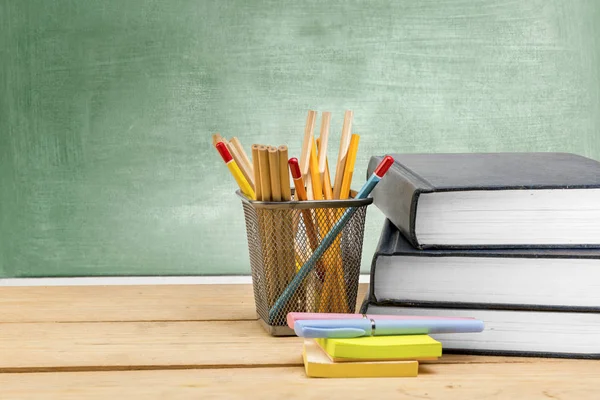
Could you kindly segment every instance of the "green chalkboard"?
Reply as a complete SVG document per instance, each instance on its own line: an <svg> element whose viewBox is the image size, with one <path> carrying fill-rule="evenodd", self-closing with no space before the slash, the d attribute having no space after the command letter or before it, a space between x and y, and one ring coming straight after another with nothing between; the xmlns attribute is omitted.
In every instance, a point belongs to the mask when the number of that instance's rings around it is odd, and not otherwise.
<svg viewBox="0 0 600 400"><path fill-rule="evenodd" d="M510 0L246 1L1 0L0 15L0 277L175 274L248 274L250 270L241 203L234 195L235 183L211 146L210 135L217 131L227 137L237 136L248 149L251 143L288 144L292 155L299 155L307 109L333 112L330 160L335 159L345 109L354 110L354 132L362 135L353 187L362 185L369 156L389 152L522 151L568 151L600 159L600 1ZM383 218L373 206L369 211L364 248L363 270L367 272Z"/></svg>

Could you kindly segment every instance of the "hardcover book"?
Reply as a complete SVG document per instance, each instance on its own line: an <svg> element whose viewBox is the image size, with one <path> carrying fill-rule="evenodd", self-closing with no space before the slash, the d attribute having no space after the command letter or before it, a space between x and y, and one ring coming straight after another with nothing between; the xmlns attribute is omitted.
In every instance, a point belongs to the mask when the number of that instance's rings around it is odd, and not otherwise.
<svg viewBox="0 0 600 400"><path fill-rule="evenodd" d="M600 247L600 162L582 156L566 153L458 153L454 154L391 154L396 162L372 193L374 203L401 231L415 248L424 248L555 247L569 248L578 247ZM372 157L366 174L371 174L383 157Z"/></svg>
<svg viewBox="0 0 600 400"><path fill-rule="evenodd" d="M369 300L380 305L391 303L411 304L417 306L428 306L433 304L437 307L482 308L525 310L600 312L600 249L585 248L573 249L429 249L420 250L412 247L401 233L390 221L386 220L372 261L369 294Z"/></svg>

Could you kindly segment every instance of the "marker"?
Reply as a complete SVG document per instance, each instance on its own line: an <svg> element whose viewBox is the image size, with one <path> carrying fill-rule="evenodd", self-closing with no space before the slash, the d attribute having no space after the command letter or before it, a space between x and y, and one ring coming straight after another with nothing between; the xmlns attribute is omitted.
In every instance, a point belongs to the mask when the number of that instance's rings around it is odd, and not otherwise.
<svg viewBox="0 0 600 400"><path fill-rule="evenodd" d="M357 211L357 207L349 207L344 213L327 234L323 238L320 244L313 252L311 256L300 269L296 275L286 287L269 312L269 320L273 321L283 308L287 302L293 295L301 283L314 267L317 261L330 246L346 224L353 215ZM395 161L391 156L385 156L373 173L368 179L356 196L354 200L367 198L370 193L383 177Z"/></svg>
<svg viewBox="0 0 600 400"><path fill-rule="evenodd" d="M295 189L295 200L306 201L307 199L307 195L304 184L299 164L297 158L290 158L288 162L293 180Z"/></svg>
<svg viewBox="0 0 600 400"><path fill-rule="evenodd" d="M235 179L240 189L245 195L251 199L255 200L255 193L251 186L245 178L240 169L234 160L231 154L223 142L218 142L215 146L226 164L231 173Z"/></svg>
<svg viewBox="0 0 600 400"><path fill-rule="evenodd" d="M422 335L446 333L468 333L481 332L485 329L482 321L475 319L454 320L450 319L407 319L403 320L397 319L378 318L374 315L369 318L340 319L322 320L303 320L295 322L294 329L297 336L307 338L352 338L368 336Z"/></svg>

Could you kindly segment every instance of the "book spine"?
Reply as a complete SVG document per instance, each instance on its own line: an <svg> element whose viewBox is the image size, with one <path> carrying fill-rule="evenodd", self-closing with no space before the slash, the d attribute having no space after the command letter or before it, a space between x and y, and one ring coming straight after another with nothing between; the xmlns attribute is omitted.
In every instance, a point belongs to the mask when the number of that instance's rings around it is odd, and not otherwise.
<svg viewBox="0 0 600 400"><path fill-rule="evenodd" d="M435 188L412 172L397 163L394 163L387 175L372 192L373 203L402 233L415 248L422 248L415 233L415 226L416 214L419 196L422 193L434 192ZM371 157L368 167L367 176L370 176L383 157Z"/></svg>
<svg viewBox="0 0 600 400"><path fill-rule="evenodd" d="M399 233L397 229L393 229L391 221L386 220L383 227L375 252L372 259L370 271L370 283L368 292L367 292L365 301L371 301L376 302L377 300L374 286L376 270L378 263L378 258L382 255L392 255L397 245Z"/></svg>

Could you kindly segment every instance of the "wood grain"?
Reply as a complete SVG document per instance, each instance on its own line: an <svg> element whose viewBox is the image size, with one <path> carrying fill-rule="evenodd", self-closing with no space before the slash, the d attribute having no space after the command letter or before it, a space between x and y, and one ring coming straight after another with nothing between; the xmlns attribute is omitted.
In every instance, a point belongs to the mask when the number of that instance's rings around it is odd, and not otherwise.
<svg viewBox="0 0 600 400"><path fill-rule="evenodd" d="M475 368L471 365L435 365L421 366L419 376L415 378L378 379L314 379L306 378L302 367L296 367L184 370L85 372L10 374L0 374L0 386L3 398L25 400L39 399L50 400L55 399L66 400L122 398L165 399L173 400L186 399L246 399L250 398L273 399L323 399L325 394L327 399L338 400L372 398L376 389L376 399L411 399L454 400L479 399L512 400L517 399L542 400L595 400L600 389L600 382L597 378L598 365L592 362L563 361L555 363L523 364L480 364Z"/></svg>
<svg viewBox="0 0 600 400"><path fill-rule="evenodd" d="M302 339L297 337L271 337L257 321L212 321L190 322L169 322L22 323L4 324L0 332L0 372L71 371L92 371L118 369L219 368L236 368L246 366L298 366L302 364ZM470 364L493 363L554 363L562 360L541 361L534 358L476 357L445 355L434 363L466 363ZM600 362L593 364L600 369Z"/></svg>
<svg viewBox="0 0 600 400"><path fill-rule="evenodd" d="M0 322L64 322L105 321L173 321L182 320L186 321L223 319L228 320L250 320L256 318L253 294L251 285L169 285L147 286L78 286L56 287L0 287ZM222 295L225 289L228 294L227 298Z"/></svg>
<svg viewBox="0 0 600 400"><path fill-rule="evenodd" d="M0 323L45 322L148 321L191 321L214 320L252 320L256 317L252 285L240 284L238 285L168 285L146 286L77 286L55 287L0 287ZM368 288L368 284L360 284L357 299L357 305L362 301Z"/></svg>
<svg viewBox="0 0 600 400"><path fill-rule="evenodd" d="M38 287L26 288L10 287L0 288L0 310L4 312L0 332L0 371L73 370L99 370L117 368L207 368L213 366L295 365L300 363L301 340L295 337L281 338L269 336L256 320L235 320L239 318L251 318L255 315L252 302L251 285L179 285L169 286L120 287L116 286L94 287ZM445 363L478 363L497 362L528 363L537 362L535 358L478 357L447 355L438 362ZM363 298L366 285L361 285L359 298ZM186 318L208 319L203 321L185 321ZM58 324L46 321L63 321ZM98 322L76 322L84 320Z"/></svg>
<svg viewBox="0 0 600 400"><path fill-rule="evenodd" d="M440 360L421 363L418 378L394 379L310 379L305 376L301 360L302 339L297 337L278 338L268 335L257 321L222 320L214 321L138 321L143 318L168 317L167 313L183 318L197 313L205 317L215 317L213 313L204 314L200 311L222 306L220 318L236 318L248 312L248 301L251 297L251 285L174 285L170 286L40 287L0 287L0 309L3 313L0 334L0 395L4 399L95 399L118 398L171 399L203 398L218 399L247 399L249 395L263 399L322 399L325 392L328 399L371 398L376 384L377 398L458 399L482 398L497 399L595 399L600 388L600 361L453 355L444 355ZM101 322L103 317L115 321L115 317L133 320L129 322ZM83 319L99 322L37 322L60 320L65 321Z"/></svg>
<svg viewBox="0 0 600 400"><path fill-rule="evenodd" d="M0 332L0 372L48 370L99 370L117 368L126 369L174 367L183 368L255 366L254 365L301 365L301 342L298 337L273 338L255 321L205 321L201 322L138 322L50 323L4 324Z"/></svg>

